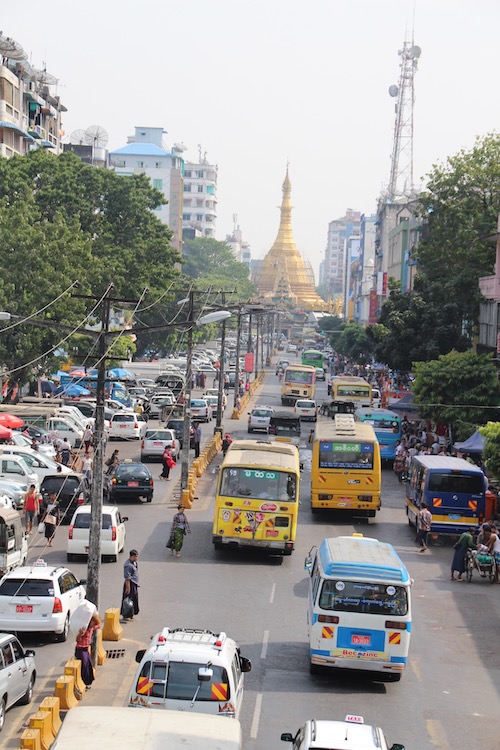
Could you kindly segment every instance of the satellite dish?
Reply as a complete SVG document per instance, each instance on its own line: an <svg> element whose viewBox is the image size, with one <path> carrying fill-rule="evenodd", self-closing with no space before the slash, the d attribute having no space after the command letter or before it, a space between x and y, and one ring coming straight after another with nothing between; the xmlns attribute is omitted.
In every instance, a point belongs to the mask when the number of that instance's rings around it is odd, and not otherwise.
<svg viewBox="0 0 500 750"><path fill-rule="evenodd" d="M418 59L420 56L422 51L420 47L418 46L412 46L409 51L409 56L414 59Z"/></svg>
<svg viewBox="0 0 500 750"><path fill-rule="evenodd" d="M76 129L71 133L70 138L70 143L73 145L86 145L86 141L85 139L86 135L86 131L83 129Z"/></svg>
<svg viewBox="0 0 500 750"><path fill-rule="evenodd" d="M0 30L0 55L4 58L15 60L23 60L27 58L26 54L19 43L9 37L4 36Z"/></svg>
<svg viewBox="0 0 500 750"><path fill-rule="evenodd" d="M38 69L34 68L34 76L35 80L42 84L47 85L55 85L58 83L58 79L54 76L52 74L48 73L46 69Z"/></svg>
<svg viewBox="0 0 500 750"><path fill-rule="evenodd" d="M96 147L101 147L103 148L107 145L109 138L107 131L103 127L99 125L92 125L85 130L85 137L84 144Z"/></svg>
<svg viewBox="0 0 500 750"><path fill-rule="evenodd" d="M179 151L185 151L187 150L187 146L186 146L182 143L174 143L174 148Z"/></svg>
<svg viewBox="0 0 500 750"><path fill-rule="evenodd" d="M396 85L391 85L388 90L391 97L397 97L399 92L398 86Z"/></svg>

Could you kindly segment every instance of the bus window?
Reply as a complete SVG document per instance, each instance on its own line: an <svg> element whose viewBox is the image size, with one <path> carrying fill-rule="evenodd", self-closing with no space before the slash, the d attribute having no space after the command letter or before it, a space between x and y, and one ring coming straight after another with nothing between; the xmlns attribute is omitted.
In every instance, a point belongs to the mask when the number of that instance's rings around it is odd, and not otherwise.
<svg viewBox="0 0 500 750"><path fill-rule="evenodd" d="M469 475L465 474L446 472L432 472L429 476L428 488L430 492L447 493L454 493L481 494L484 490L483 476L476 474Z"/></svg>
<svg viewBox="0 0 500 750"><path fill-rule="evenodd" d="M332 580L324 580L319 601L319 605L321 609L344 612L401 616L406 616L408 609L407 588L400 586L363 582Z"/></svg>
<svg viewBox="0 0 500 750"><path fill-rule="evenodd" d="M221 485L219 495L229 497L249 497L273 501L296 502L296 477L285 472L257 470L235 467L223 470Z"/></svg>

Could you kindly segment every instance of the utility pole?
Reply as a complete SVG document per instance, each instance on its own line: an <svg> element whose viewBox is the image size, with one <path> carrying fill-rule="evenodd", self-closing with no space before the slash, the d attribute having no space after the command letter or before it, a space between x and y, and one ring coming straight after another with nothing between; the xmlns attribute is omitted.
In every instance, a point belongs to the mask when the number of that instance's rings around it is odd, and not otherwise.
<svg viewBox="0 0 500 750"><path fill-rule="evenodd" d="M185 399L184 408L183 441L181 471L181 498L183 490L187 489L188 484L189 466L190 435L191 413L192 371L193 329L195 324L194 317L194 290L189 290L187 319L189 324L188 333L186 367Z"/></svg>
<svg viewBox="0 0 500 750"><path fill-rule="evenodd" d="M218 432L222 434L223 397L224 379L225 367L224 369L225 352L226 330L226 320L223 320L221 326L221 345L219 361L218 399L216 418L216 425L214 429L214 435ZM225 292L221 292L223 310L225 303ZM235 393L237 388L237 382L235 378ZM237 361L236 368L238 372L238 363Z"/></svg>
<svg viewBox="0 0 500 750"><path fill-rule="evenodd" d="M256 380L258 376L258 372L259 362L258 360L259 356L259 338L261 334L261 314L257 312L256 317L256 342L255 347L254 370L254 376Z"/></svg>
<svg viewBox="0 0 500 750"><path fill-rule="evenodd" d="M234 400L233 405L236 409L239 393L240 367L240 352L241 346L242 324L242 311L241 306L238 310L237 327L237 334L236 357L236 366L234 390Z"/></svg>

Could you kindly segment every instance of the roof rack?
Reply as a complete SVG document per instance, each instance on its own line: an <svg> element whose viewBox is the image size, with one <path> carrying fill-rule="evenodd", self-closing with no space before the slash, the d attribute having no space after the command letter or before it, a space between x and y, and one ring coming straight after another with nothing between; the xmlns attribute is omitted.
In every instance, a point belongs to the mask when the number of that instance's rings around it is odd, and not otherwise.
<svg viewBox="0 0 500 750"><path fill-rule="evenodd" d="M353 414L342 414L336 413L334 417L335 428L339 434L354 435L355 433L355 422Z"/></svg>

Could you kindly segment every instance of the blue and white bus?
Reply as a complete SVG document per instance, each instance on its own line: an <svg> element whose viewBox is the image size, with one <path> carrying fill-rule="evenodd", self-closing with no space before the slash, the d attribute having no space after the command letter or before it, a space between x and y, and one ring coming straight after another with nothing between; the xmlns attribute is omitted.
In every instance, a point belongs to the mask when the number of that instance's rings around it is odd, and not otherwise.
<svg viewBox="0 0 500 750"><path fill-rule="evenodd" d="M411 616L410 577L406 568L391 545L356 533L351 537L326 538L317 550L313 548L306 559L305 566L310 576L308 599L308 626L310 649L310 672L315 673L322 667L330 667L363 670L382 674L386 681L399 681L407 663L411 631Z"/></svg>
<svg viewBox="0 0 500 750"><path fill-rule="evenodd" d="M397 442L401 440L402 434L401 417L396 413L390 410L366 407L355 410L355 420L361 422L365 422L372 425L379 443L380 449L380 455L382 460L394 460Z"/></svg>
<svg viewBox="0 0 500 750"><path fill-rule="evenodd" d="M432 514L431 534L460 534L468 528L482 523L485 519L487 482L483 470L463 459L441 455L419 455L412 458L409 473L409 480L406 484L406 510L409 522L415 525L422 502L426 503Z"/></svg>

